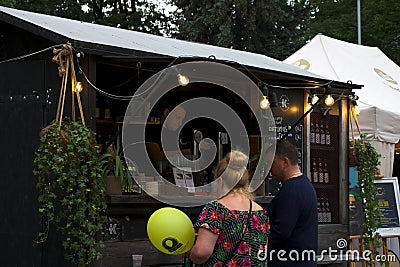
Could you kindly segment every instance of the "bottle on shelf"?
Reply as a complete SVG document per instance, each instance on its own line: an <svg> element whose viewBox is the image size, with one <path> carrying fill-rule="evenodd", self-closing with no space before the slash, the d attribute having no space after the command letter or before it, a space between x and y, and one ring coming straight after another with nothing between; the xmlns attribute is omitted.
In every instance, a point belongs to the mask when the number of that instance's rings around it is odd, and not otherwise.
<svg viewBox="0 0 400 267"><path fill-rule="evenodd" d="M323 121L320 121L320 143L321 145L325 145L326 144L326 140L325 127Z"/></svg>
<svg viewBox="0 0 400 267"><path fill-rule="evenodd" d="M326 159L324 159L324 170L323 168L324 174L324 182L325 184L329 184L330 182L330 178L329 173L328 164Z"/></svg>
<svg viewBox="0 0 400 267"><path fill-rule="evenodd" d="M324 178L323 163L320 157L318 160L318 182L320 183L324 183Z"/></svg>
<svg viewBox="0 0 400 267"><path fill-rule="evenodd" d="M315 142L316 144L320 144L321 143L320 138L320 130L318 122L316 122L315 125Z"/></svg>
<svg viewBox="0 0 400 267"><path fill-rule="evenodd" d="M326 221L327 223L331 223L332 221L332 213L330 209L329 204L328 198L326 198L325 201L326 217Z"/></svg>
<svg viewBox="0 0 400 267"><path fill-rule="evenodd" d="M317 198L317 210L318 218L318 222L322 222L322 214L321 205L320 198Z"/></svg>
<svg viewBox="0 0 400 267"><path fill-rule="evenodd" d="M110 119L111 117L111 113L110 108L106 107L108 108L105 108L104 113L104 119Z"/></svg>
<svg viewBox="0 0 400 267"><path fill-rule="evenodd" d="M310 143L313 144L315 143L315 129L313 120L311 120L310 127Z"/></svg>
<svg viewBox="0 0 400 267"><path fill-rule="evenodd" d="M318 181L318 172L317 163L315 158L313 158L312 161L312 182L314 183L318 183L319 179Z"/></svg>
<svg viewBox="0 0 400 267"><path fill-rule="evenodd" d="M329 126L327 122L325 125L325 143L326 145L330 145L331 143L331 133L330 135Z"/></svg>
<svg viewBox="0 0 400 267"><path fill-rule="evenodd" d="M321 222L326 223L327 221L327 211L325 205L324 198L320 198L321 208Z"/></svg>
<svg viewBox="0 0 400 267"><path fill-rule="evenodd" d="M110 104L108 100L107 99L104 111L104 119L111 119L111 115Z"/></svg>

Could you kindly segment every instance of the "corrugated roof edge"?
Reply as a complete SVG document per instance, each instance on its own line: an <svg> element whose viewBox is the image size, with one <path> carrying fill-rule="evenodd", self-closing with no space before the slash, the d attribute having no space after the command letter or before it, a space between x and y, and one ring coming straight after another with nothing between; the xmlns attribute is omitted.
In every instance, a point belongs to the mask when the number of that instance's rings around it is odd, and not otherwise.
<svg viewBox="0 0 400 267"><path fill-rule="evenodd" d="M43 30L47 31L44 37L56 42L69 41L86 48L94 50L100 54L104 48L104 53L111 54L123 54L123 51L139 51L149 55L177 57L205 57L213 56L218 60L236 62L243 65L260 69L265 69L273 71L287 73L304 78L304 77L324 81L328 81L328 79L318 75L301 69L270 57L260 54L204 44L165 37L107 26L89 23L37 13L14 9L0 6L0 20L7 22L18 20L26 24L13 23L16 26L32 32L43 35ZM338 84L338 87L344 87L349 88L349 85L341 84L341 82L333 82L332 85ZM357 88L357 85L351 85L350 88ZM34 25L38 28L28 27ZM135 53L127 53L131 55Z"/></svg>

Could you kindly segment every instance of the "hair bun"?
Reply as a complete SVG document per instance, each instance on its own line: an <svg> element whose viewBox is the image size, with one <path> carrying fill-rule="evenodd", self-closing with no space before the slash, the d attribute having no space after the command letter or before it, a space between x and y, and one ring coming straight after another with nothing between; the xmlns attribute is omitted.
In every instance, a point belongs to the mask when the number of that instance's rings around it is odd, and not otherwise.
<svg viewBox="0 0 400 267"><path fill-rule="evenodd" d="M234 150L236 151L231 151L229 154L229 162L228 167L234 170L240 170L244 168L246 168L248 161L248 156L241 152Z"/></svg>

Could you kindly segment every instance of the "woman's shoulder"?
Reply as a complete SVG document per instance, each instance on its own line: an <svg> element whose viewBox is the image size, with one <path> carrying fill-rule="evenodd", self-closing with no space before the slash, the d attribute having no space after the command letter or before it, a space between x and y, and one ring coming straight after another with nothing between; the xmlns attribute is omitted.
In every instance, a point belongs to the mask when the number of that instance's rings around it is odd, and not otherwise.
<svg viewBox="0 0 400 267"><path fill-rule="evenodd" d="M229 209L217 200L214 200L209 202L204 205L204 209L209 209L225 211L229 211Z"/></svg>
<svg viewBox="0 0 400 267"><path fill-rule="evenodd" d="M213 201L213 206L229 211L233 211L243 213L248 212L250 207L250 199L247 199L241 202L240 198L236 200L234 199L226 199L222 200L221 199ZM252 212L258 211L260 212L265 211L265 209L253 200L251 200L252 204Z"/></svg>
<svg viewBox="0 0 400 267"><path fill-rule="evenodd" d="M254 201L252 201L253 205L253 206L252 210L254 211L258 211L263 212L261 211L266 211L263 207L256 202Z"/></svg>

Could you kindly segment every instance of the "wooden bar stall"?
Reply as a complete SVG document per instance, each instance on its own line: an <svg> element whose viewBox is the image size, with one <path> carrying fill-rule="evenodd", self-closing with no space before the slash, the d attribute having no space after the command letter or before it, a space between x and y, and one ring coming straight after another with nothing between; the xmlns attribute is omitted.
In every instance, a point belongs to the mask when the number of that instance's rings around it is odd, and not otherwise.
<svg viewBox="0 0 400 267"><path fill-rule="evenodd" d="M52 48L68 43L73 47L77 73L84 87L81 95L86 124L95 131L98 144L105 150L118 139L125 124L124 119L131 96L149 79L158 72L175 65L191 62L219 63L240 72L260 88L259 95L250 97L254 103L259 103L263 85L267 85L274 125L267 131L274 133L275 139L284 137L295 143L299 150L301 168L310 178L316 190L319 202L319 252L330 247L335 247L338 239L348 237L348 113L350 105L349 96L361 86L327 80L321 77L262 55L178 40L114 28L104 30L103 26L67 20L61 18L0 7L0 74L0 115L3 127L0 133L1 140L10 140L4 145L13 160L1 160L1 169L6 171L0 191L5 216L0 222L2 240L10 240L0 245L3 266L68 266L63 257L63 249L60 243L60 235L53 229L46 244L38 245L32 242L36 233L40 230L37 195L32 169L33 156L39 144L39 131L55 117L61 80L58 74L57 65L52 62ZM142 188L129 177L122 179L120 194L110 193L105 196L107 223L104 227L104 240L103 257L95 266L131 266L133 254L142 254L144 266L182 265L182 255L173 256L164 254L154 248L148 240L146 229L147 220L155 210L169 205L152 197L160 188L154 186L154 178L139 170L137 176L147 179L146 188ZM175 88L151 110L142 109L148 120L136 122L146 127L146 139L157 138L157 129L161 127L162 108L173 102L203 97L215 99L231 107L244 124L247 131L239 136L248 140L250 149L250 171L254 175L262 151L263 141L255 116L240 97L221 85L206 83L189 84ZM183 131L182 142L188 144L192 157L197 152L194 137L195 131L221 145L218 149L218 157L231 150L224 127L212 120L200 118L190 123ZM257 189L256 201L266 207L280 186L267 175L269 170L262 170L266 179ZM213 180L213 168L218 160L214 158L212 165L200 173L195 173L193 179L196 186L205 185ZM335 102L329 107L321 103L307 115L309 100L314 94L322 99L331 94ZM196 219L201 208L200 203L185 203L178 208L185 212L192 220ZM153 158L161 172L165 169L163 163L164 158L154 151ZM194 191L199 198L211 200L213 196ZM248 88L240 88L244 96L249 93ZM319 264L331 264L322 259ZM24 251L24 257L20 257L20 251ZM147 105L139 101L136 105Z"/></svg>

